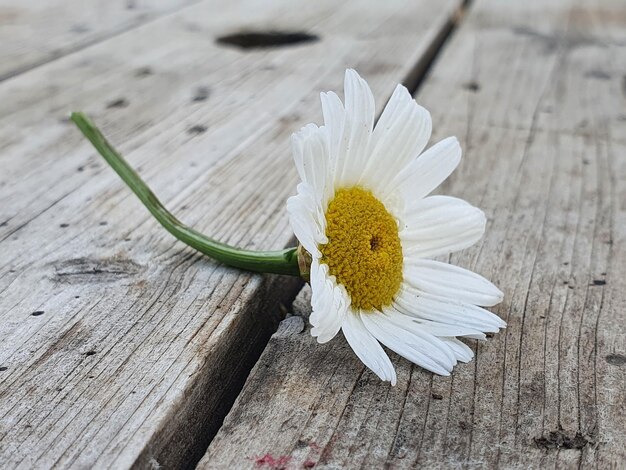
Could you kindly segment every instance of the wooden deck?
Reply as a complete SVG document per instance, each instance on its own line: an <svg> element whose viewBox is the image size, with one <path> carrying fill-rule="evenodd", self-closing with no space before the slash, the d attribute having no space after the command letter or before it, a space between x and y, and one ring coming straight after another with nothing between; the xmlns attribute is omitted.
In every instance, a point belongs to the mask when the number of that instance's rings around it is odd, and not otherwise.
<svg viewBox="0 0 626 470"><path fill-rule="evenodd" d="M74 0L0 1L0 468L287 468L626 468L626 8L622 0L428 1L189 0L88 2ZM462 164L441 189L481 207L488 216L487 233L479 244L451 257L451 261L489 277L505 292L505 300L493 310L508 322L508 328L485 342L470 341L476 360L457 367L451 377L436 377L392 354L399 385L379 382L356 358L341 336L321 346L308 333L309 289L293 278L242 273L200 256L164 232L66 118L70 110L89 113L171 210L188 224L226 242L253 249L277 249L294 244L285 209L285 199L295 192L296 175L289 149L289 135L310 121L320 122L319 91L341 90L344 68L355 67L371 84L380 110L398 81L407 84L433 115L433 141L456 134L465 152ZM226 44L218 38L250 31L309 33L309 40L279 47L244 47Z"/></svg>

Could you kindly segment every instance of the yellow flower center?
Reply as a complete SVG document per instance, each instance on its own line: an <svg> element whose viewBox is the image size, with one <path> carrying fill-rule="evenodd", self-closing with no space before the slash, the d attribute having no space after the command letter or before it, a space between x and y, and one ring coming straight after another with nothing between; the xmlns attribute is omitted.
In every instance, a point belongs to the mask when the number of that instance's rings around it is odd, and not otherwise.
<svg viewBox="0 0 626 470"><path fill-rule="evenodd" d="M329 204L326 213L326 235L329 243L321 246L322 262L328 265L330 274L335 276L337 281L345 287L351 299L352 306L365 311L380 310L384 307L390 305L402 282L403 257L397 222L380 201L369 191L359 187L337 190L335 196Z"/></svg>

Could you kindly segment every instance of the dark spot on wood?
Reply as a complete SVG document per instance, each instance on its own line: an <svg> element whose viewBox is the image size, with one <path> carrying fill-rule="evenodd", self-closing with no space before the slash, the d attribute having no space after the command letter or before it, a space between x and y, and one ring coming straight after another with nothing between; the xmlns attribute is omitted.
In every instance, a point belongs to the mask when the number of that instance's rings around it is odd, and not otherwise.
<svg viewBox="0 0 626 470"><path fill-rule="evenodd" d="M9 370L8 369L8 367L4 366L0 366L0 372L3 371Z"/></svg>
<svg viewBox="0 0 626 470"><path fill-rule="evenodd" d="M535 444L540 448L551 450L563 448L568 449L582 449L592 442L583 436L580 432L576 432L575 435L569 435L562 430L551 432L546 436L542 436L534 439Z"/></svg>
<svg viewBox="0 0 626 470"><path fill-rule="evenodd" d="M566 285L570 282L566 280L562 282L564 283L562 284Z"/></svg>
<svg viewBox="0 0 626 470"><path fill-rule="evenodd" d="M65 228L69 227L69 224L67 223L62 223L58 226L61 228Z"/></svg>
<svg viewBox="0 0 626 470"><path fill-rule="evenodd" d="M570 285L567 287L572 290L576 289L575 288L574 286Z"/></svg>
<svg viewBox="0 0 626 470"><path fill-rule="evenodd" d="M597 280L593 280L592 284L589 285L599 286L602 286L606 284L606 282L605 280L601 280L595 279Z"/></svg>
<svg viewBox="0 0 626 470"><path fill-rule="evenodd" d="M109 223L106 221L102 221L98 223L100 224L98 225L103 226L105 226Z"/></svg>
<svg viewBox="0 0 626 470"><path fill-rule="evenodd" d="M83 172L84 170L84 166L79 166L77 169L78 172Z"/></svg>
<svg viewBox="0 0 626 470"><path fill-rule="evenodd" d="M127 0L126 5L126 9L131 10L135 9L136 7L136 1L134 0Z"/></svg>
<svg viewBox="0 0 626 470"><path fill-rule="evenodd" d="M591 162L587 159L583 159L582 161L583 165L589 165L590 163Z"/></svg>
<svg viewBox="0 0 626 470"><path fill-rule="evenodd" d="M569 264L569 262L564 262L563 264L564 266L568 266Z"/></svg>
<svg viewBox="0 0 626 470"><path fill-rule="evenodd" d="M111 282L135 275L141 271L142 267L131 260L117 257L115 258L104 258L100 259L92 258L79 258L53 263L52 267L55 273L51 276L53 281L72 284L92 282Z"/></svg>
<svg viewBox="0 0 626 470"><path fill-rule="evenodd" d="M136 70L135 75L137 77L144 77L149 76L154 74L154 72L151 67L145 66L141 67Z"/></svg>
<svg viewBox="0 0 626 470"><path fill-rule="evenodd" d="M31 315L34 316L39 316L44 314L45 312L41 310L39 310L32 312Z"/></svg>
<svg viewBox="0 0 626 470"><path fill-rule="evenodd" d="M316 35L298 31L248 31L246 32L241 32L219 37L216 42L221 45L225 45L234 46L245 50L266 48L283 47L298 44L314 42L320 38Z"/></svg>
<svg viewBox="0 0 626 470"><path fill-rule="evenodd" d="M196 89L192 98L193 103L194 102L199 102L206 101L208 98L210 94L210 88L209 88L205 86L201 86Z"/></svg>
<svg viewBox="0 0 626 470"><path fill-rule="evenodd" d="M431 396L434 400L441 400L443 399L443 395L435 393L432 393Z"/></svg>
<svg viewBox="0 0 626 470"><path fill-rule="evenodd" d="M547 34L524 26L512 27L512 32L517 35L525 36L533 39L539 42L543 47L544 54L551 54L559 47L570 50L586 46L607 47L606 43L604 43L596 38L579 32L573 32L565 34Z"/></svg>
<svg viewBox="0 0 626 470"><path fill-rule="evenodd" d="M128 106L129 102L124 98L119 98L117 99L109 102L106 106L107 109L116 108L124 108Z"/></svg>
<svg viewBox="0 0 626 470"><path fill-rule="evenodd" d="M87 25L81 24L76 24L72 26L71 25L70 31L73 33L79 34L83 34L90 31L90 29Z"/></svg>
<svg viewBox="0 0 626 470"><path fill-rule="evenodd" d="M89 379L93 379L95 377L93 375L89 375L88 377Z"/></svg>
<svg viewBox="0 0 626 470"><path fill-rule="evenodd" d="M465 89L472 92L477 92L480 90L480 86L477 82L473 81L471 81L469 82L464 84L463 87Z"/></svg>
<svg viewBox="0 0 626 470"><path fill-rule="evenodd" d="M459 427L463 430L467 430L469 427L468 423L464 421L459 421Z"/></svg>
<svg viewBox="0 0 626 470"><path fill-rule="evenodd" d="M78 295L77 295L73 298L78 299L81 297Z"/></svg>
<svg viewBox="0 0 626 470"><path fill-rule="evenodd" d="M8 226L8 221L2 221L4 222L0 223L0 227L3 227Z"/></svg>
<svg viewBox="0 0 626 470"><path fill-rule="evenodd" d="M583 75L588 78L592 78L600 80L609 80L611 79L611 75L604 71L599 69L591 69L593 70L589 70Z"/></svg>
<svg viewBox="0 0 626 470"><path fill-rule="evenodd" d="M621 354L610 354L605 357L606 362L612 365L617 366L622 366L626 364L626 356Z"/></svg>
<svg viewBox="0 0 626 470"><path fill-rule="evenodd" d="M96 354L96 351L90 350L85 353L85 356L91 356Z"/></svg>
<svg viewBox="0 0 626 470"><path fill-rule="evenodd" d="M206 126L200 125L196 125L189 128L187 132L190 134L195 134L197 135L206 132L207 128Z"/></svg>
<svg viewBox="0 0 626 470"><path fill-rule="evenodd" d="M602 276L606 276L607 274L607 272L602 272L601 274Z"/></svg>

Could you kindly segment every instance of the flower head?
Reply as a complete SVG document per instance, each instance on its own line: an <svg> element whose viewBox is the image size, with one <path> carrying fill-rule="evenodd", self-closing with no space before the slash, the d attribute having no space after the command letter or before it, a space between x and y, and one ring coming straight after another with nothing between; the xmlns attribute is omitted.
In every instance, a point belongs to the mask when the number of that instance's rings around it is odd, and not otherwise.
<svg viewBox="0 0 626 470"><path fill-rule="evenodd" d="M406 88L398 85L375 126L374 98L366 82L353 70L347 70L345 78L345 106L334 92L321 93L324 126L309 124L293 136L293 154L301 182L287 204L291 224L298 240L311 256L310 279L312 291L311 333L321 343L329 341L341 330L351 347L364 364L381 378L395 384L396 372L380 343L423 368L442 375L449 375L457 361L467 362L473 358L473 351L456 337L485 339L484 332L496 332L506 324L500 318L479 306L493 306L502 300L502 292L486 279L470 271L432 259L473 245L484 233L486 220L483 212L462 200L446 196L428 196L460 163L461 149L455 137L446 138L422 153L430 137L432 125L429 112L416 103Z"/></svg>

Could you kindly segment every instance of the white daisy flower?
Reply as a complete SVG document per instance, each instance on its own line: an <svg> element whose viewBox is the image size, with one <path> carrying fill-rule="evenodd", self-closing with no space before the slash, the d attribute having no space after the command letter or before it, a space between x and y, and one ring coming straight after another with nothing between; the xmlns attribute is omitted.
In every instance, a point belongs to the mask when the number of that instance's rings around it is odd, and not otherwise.
<svg viewBox="0 0 626 470"><path fill-rule="evenodd" d="M417 104L404 86L397 86L375 127L374 98L366 82L353 70L347 70L345 77L345 106L334 92L321 93L324 126L309 124L292 137L294 158L301 182L287 204L291 225L301 245L310 255L310 282L312 290L311 334L321 343L329 341L341 330L357 356L381 379L396 384L396 371L380 343L414 363L439 375L449 375L457 361L469 362L474 352L456 337L485 339L484 332L496 332L507 325L499 317L479 306L492 306L502 301L503 293L489 281L471 271L432 259L473 245L485 233L485 213L462 200L447 196L428 196L460 163L461 149L455 137L446 138L422 153L430 137L432 125L429 112Z"/></svg>

